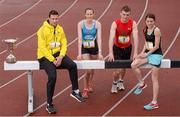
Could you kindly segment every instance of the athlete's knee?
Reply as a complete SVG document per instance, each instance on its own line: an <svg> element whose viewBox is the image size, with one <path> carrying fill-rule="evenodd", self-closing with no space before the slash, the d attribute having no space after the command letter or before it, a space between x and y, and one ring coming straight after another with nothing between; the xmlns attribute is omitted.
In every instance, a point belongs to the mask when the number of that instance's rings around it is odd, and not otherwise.
<svg viewBox="0 0 180 117"><path fill-rule="evenodd" d="M87 75L89 75L93 73L92 70L88 70L86 71Z"/></svg>
<svg viewBox="0 0 180 117"><path fill-rule="evenodd" d="M131 68L133 69L137 68L136 60L135 62L134 60L131 64Z"/></svg>
<svg viewBox="0 0 180 117"><path fill-rule="evenodd" d="M119 72L118 71L114 71L113 74L114 77L118 77L119 76Z"/></svg>
<svg viewBox="0 0 180 117"><path fill-rule="evenodd" d="M77 69L77 64L74 62L73 61L70 65L70 68L73 69Z"/></svg>
<svg viewBox="0 0 180 117"><path fill-rule="evenodd" d="M134 69L135 69L136 65L135 66L135 62L132 62L131 64L131 68Z"/></svg>

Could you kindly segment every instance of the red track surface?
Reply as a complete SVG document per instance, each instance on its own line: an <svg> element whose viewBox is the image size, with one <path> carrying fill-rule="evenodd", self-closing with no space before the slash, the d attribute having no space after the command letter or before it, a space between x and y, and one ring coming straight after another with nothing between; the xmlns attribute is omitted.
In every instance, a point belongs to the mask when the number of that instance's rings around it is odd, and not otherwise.
<svg viewBox="0 0 180 117"><path fill-rule="evenodd" d="M164 116L173 115L180 116L180 103L179 99L180 95L178 91L180 82L178 75L179 69L161 69L159 81L160 85L159 102L160 108L152 111L146 111L143 109L143 105L151 101L152 95L152 88L150 74L146 80L148 86L144 91L142 95L138 96L133 95L130 91L135 86L137 81L129 68L125 81L126 90L115 95L110 93L112 78L112 70L97 70L94 79L94 87L95 91L86 102L82 103L77 102L69 96L72 87L67 88L70 84L67 71L63 70L58 72L58 77L56 86L54 103L58 111L56 115L63 116L68 116L72 115L76 116L81 115L88 116L92 115L99 116L105 115L112 116L136 115L141 116L145 116L152 115L156 116L160 115ZM50 9L57 9L62 14L69 6L73 4L74 0L43 0L30 10L14 20L1 27L0 28L0 40L13 37L19 37L18 42L28 38L28 40L22 43L16 48L15 53L18 60L36 60L37 36L33 33L35 33L41 24L46 18L47 14ZM3 63L8 53L4 51L6 48L5 44L0 43L0 116L10 116L15 115L20 116L28 114L27 111L27 80L26 75L22 74L25 71L3 71ZM163 35L162 40L163 50L166 51L178 31L180 24L180 12L178 9L180 5L180 1L178 0L153 0L149 0L146 12L152 12L156 14L157 19L157 23L161 30ZM107 7L111 0L78 0L74 6L68 10L68 12L61 17L60 22L64 29L68 39L69 45L68 54L74 59L76 59L77 53L77 41L71 42L77 38L77 24L84 16L84 9L87 7L91 7L95 9L96 19L98 19ZM144 17L140 22L140 19L145 7L146 0L114 0L106 13L102 16L100 20L103 29L102 33L103 43L103 55L107 57L108 51L108 41L110 26L113 20L118 17L122 5L127 4L132 8L132 15L137 22L139 23L140 50L144 41L142 34L142 28L144 24ZM39 1L37 0L0 0L0 26L22 13L33 5ZM45 110L45 106L41 105L46 101L46 85L47 77L44 71L34 71L33 84L35 97L34 104L34 108L37 110L32 114L33 116L48 115ZM180 38L179 34L175 42L175 43L165 57L165 58L176 59L180 58L179 50ZM84 71L79 71L80 85L81 91L83 87L82 76ZM150 70L144 70L143 74L145 75ZM9 82L16 78L16 80L10 83ZM111 108L116 104L118 105L114 108Z"/></svg>

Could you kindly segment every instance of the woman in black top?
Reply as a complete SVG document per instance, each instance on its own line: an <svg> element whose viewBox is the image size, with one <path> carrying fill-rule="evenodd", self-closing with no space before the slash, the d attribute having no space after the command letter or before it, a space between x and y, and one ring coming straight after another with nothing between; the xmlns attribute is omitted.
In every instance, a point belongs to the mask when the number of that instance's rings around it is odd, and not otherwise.
<svg viewBox="0 0 180 117"><path fill-rule="evenodd" d="M158 79L159 69L161 62L162 58L161 41L161 34L160 30L155 24L155 15L150 13L145 17L145 22L146 26L144 30L143 30L145 38L145 42L144 47L142 51L136 58L132 63L131 66L135 74L139 81L139 83L135 91L134 90L134 94L139 95L146 86L147 86L142 79L142 75L140 70L139 67L144 64L148 63L152 65L152 73L151 78L152 76L153 92L153 97L152 101L148 104L143 107L147 110L151 110L154 109L159 108L157 101L158 94L159 90L159 86Z"/></svg>

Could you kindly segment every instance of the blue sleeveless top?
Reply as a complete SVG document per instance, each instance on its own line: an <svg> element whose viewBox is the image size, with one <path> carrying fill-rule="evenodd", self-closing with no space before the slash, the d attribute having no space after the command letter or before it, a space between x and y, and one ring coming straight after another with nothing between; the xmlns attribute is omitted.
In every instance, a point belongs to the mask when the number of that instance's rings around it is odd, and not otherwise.
<svg viewBox="0 0 180 117"><path fill-rule="evenodd" d="M88 28L85 26L85 22L83 20L82 29L82 41L89 41L96 40L97 36L96 38L97 33L96 22L97 21L93 20L93 24L92 28Z"/></svg>

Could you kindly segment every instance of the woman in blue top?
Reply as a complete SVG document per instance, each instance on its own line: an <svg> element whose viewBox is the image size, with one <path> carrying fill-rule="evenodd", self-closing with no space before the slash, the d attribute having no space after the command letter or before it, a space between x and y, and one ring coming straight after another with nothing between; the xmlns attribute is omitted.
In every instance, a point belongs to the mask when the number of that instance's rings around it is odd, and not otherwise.
<svg viewBox="0 0 180 117"><path fill-rule="evenodd" d="M102 60L103 58L102 54L101 41L101 23L94 19L94 10L91 8L86 8L85 11L85 19L81 20L78 24L78 54L77 59L80 60L93 60L98 59ZM84 84L84 88L83 93L84 98L88 98L88 92L93 92L92 85L92 79L94 74L94 70L87 70L85 74Z"/></svg>
<svg viewBox="0 0 180 117"><path fill-rule="evenodd" d="M145 22L146 26L144 30L145 42L144 47L142 51L136 58L131 65L131 66L135 73L139 81L139 85L138 86L134 92L137 95L139 95L146 86L147 86L142 79L142 75L140 70L139 67L144 64L147 63L151 64L152 66L152 73L151 78L152 76L153 93L153 97L152 101L148 104L143 107L147 110L151 110L154 109L159 108L157 101L158 94L159 90L159 86L158 79L159 69L161 62L163 56L161 48L161 34L160 30L155 24L155 15L150 13L145 17Z"/></svg>

